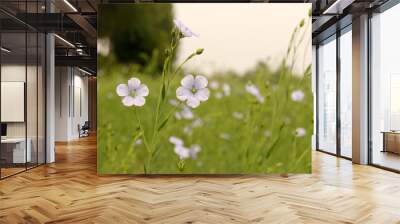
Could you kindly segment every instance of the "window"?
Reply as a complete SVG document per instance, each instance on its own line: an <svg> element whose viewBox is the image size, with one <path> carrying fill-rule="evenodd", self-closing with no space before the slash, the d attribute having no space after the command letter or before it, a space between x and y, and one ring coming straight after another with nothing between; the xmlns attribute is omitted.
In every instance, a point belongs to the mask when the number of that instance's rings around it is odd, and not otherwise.
<svg viewBox="0 0 400 224"><path fill-rule="evenodd" d="M352 38L351 25L343 30L340 39L340 154L345 157L352 158Z"/></svg>
<svg viewBox="0 0 400 224"><path fill-rule="evenodd" d="M336 74L336 36L333 36L324 43L319 45L318 52L318 113L318 149L324 151L332 153L336 153Z"/></svg>
<svg viewBox="0 0 400 224"><path fill-rule="evenodd" d="M371 63L372 67L371 76L371 96L370 100L371 108L370 114L371 124L371 136L372 144L371 159L373 164L397 170L400 170L400 105L399 101L400 97L400 67L399 58L400 46L399 42L400 38L400 33L398 27L398 21L400 21L400 5L397 5L379 14L375 14L371 19L371 27L372 31L371 44Z"/></svg>
<svg viewBox="0 0 400 224"><path fill-rule="evenodd" d="M0 16L9 23L0 23L0 45L1 49L0 66L0 89L1 93L0 102L0 118L2 137L0 147L0 178L4 178L11 175L18 173L45 163L45 60L46 56L45 51L45 35L34 28L30 27L8 14L1 12ZM38 13L41 5L39 0L32 2L19 2L18 7L18 13ZM10 3L2 2L0 6L6 6Z"/></svg>

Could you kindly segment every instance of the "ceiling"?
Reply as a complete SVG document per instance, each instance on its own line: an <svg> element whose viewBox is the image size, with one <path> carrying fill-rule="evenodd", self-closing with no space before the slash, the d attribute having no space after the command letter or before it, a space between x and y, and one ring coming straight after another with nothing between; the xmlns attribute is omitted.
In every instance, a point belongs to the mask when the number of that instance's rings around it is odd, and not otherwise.
<svg viewBox="0 0 400 224"><path fill-rule="evenodd" d="M97 3L124 3L147 2L171 2L170 0L72 0L47 0L47 5L45 0L30 1L22 0L1 0L0 5L0 19L3 32L15 33L6 35L4 38L9 38L15 42L15 48L20 49L17 47L21 44L21 39L17 33L23 31L27 28L41 32L53 32L59 35L55 38L56 50L56 64L61 65L73 65L80 66L96 73L97 57L96 47L97 33ZM353 16L366 11L371 10L379 6L389 0L188 0L182 1L176 0L172 0L172 2L238 2L303 3L312 3L313 29L313 43L316 43L322 39L336 32L338 28L350 24ZM14 52L18 55L18 49Z"/></svg>

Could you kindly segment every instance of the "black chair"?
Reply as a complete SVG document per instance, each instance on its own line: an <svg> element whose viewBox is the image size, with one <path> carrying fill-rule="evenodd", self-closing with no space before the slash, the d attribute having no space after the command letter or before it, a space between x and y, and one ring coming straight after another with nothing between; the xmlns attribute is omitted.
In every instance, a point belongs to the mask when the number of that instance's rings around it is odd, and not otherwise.
<svg viewBox="0 0 400 224"><path fill-rule="evenodd" d="M90 136L89 135L90 125L89 121L85 121L84 125L80 127L80 125L78 125L79 134L79 138L84 137Z"/></svg>

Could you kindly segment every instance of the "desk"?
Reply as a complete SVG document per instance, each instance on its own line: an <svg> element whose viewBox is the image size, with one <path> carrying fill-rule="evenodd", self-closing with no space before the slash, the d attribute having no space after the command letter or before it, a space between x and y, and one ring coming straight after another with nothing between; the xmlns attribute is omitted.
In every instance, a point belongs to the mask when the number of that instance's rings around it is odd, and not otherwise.
<svg viewBox="0 0 400 224"><path fill-rule="evenodd" d="M400 132L398 131L384 131L386 132L382 132L383 136L383 151L381 152L390 152L398 154L400 154Z"/></svg>
<svg viewBox="0 0 400 224"><path fill-rule="evenodd" d="M30 138L28 138L26 142L28 143L25 152L25 138L4 138L6 139L1 139L1 147L2 152L1 154L3 158L1 159L5 159L7 163L22 163L31 162L31 147L32 143Z"/></svg>

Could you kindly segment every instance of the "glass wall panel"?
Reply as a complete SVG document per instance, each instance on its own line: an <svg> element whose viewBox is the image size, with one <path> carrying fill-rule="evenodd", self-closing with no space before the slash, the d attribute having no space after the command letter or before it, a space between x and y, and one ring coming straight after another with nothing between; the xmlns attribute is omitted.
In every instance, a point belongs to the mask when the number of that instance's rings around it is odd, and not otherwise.
<svg viewBox="0 0 400 224"><path fill-rule="evenodd" d="M0 148L0 178L4 178L11 175L36 166L45 163L45 66L46 55L45 50L46 39L43 33L13 17L12 14L23 13L39 13L43 12L44 1L14 1L9 3L1 2L0 6L5 7L6 10L14 13L6 14L0 12L0 45L1 49L0 66L1 95L0 100L1 141Z"/></svg>
<svg viewBox="0 0 400 224"><path fill-rule="evenodd" d="M319 45L318 52L318 87L319 91L318 98L318 149L324 151L332 153L336 153L336 37L332 36L326 43Z"/></svg>
<svg viewBox="0 0 400 224"><path fill-rule="evenodd" d="M1 63L1 114L2 136L1 145L2 177L8 176L22 171L26 169L26 162L30 162L31 156L31 152L27 144L26 137L27 130L26 121L26 76L27 72L26 61L27 57L26 50L26 34L24 30L23 32L2 32L1 37L2 52Z"/></svg>
<svg viewBox="0 0 400 224"><path fill-rule="evenodd" d="M38 143L37 139L38 129L38 99L38 90L37 86L38 82L38 69L37 65L38 61L38 51L37 47L38 43L38 37L36 32L29 30L27 34L27 92L26 97L27 109L26 107L27 115L27 149L31 151L30 156L31 157L27 164L28 168L33 167L37 165L38 155Z"/></svg>
<svg viewBox="0 0 400 224"><path fill-rule="evenodd" d="M350 158L352 157L352 36L351 27L347 27L343 32L345 32L340 37L340 101L340 131L341 147L340 145L341 155Z"/></svg>
<svg viewBox="0 0 400 224"><path fill-rule="evenodd" d="M38 165L38 101L39 94L38 93L38 76L39 52L38 48L39 42L39 37L38 33L35 29L27 27L27 101L27 134L28 150L30 146L31 154L31 161L27 164L28 168L34 167ZM38 1L28 1L26 11L28 13L39 13L39 6ZM38 20L38 17L34 17L30 20ZM39 21L31 21L36 23Z"/></svg>
<svg viewBox="0 0 400 224"><path fill-rule="evenodd" d="M45 49L45 35L39 32L38 37L38 74L37 78L38 86L37 85L38 91L38 103L37 107L38 109L38 136L37 135L38 141L38 164L42 164L45 163L45 86L46 88L45 81L45 62L46 58Z"/></svg>
<svg viewBox="0 0 400 224"><path fill-rule="evenodd" d="M372 163L381 166L397 170L400 170L400 76L400 67L399 58L400 46L399 42L400 38L400 33L398 27L398 21L400 21L400 5L397 5L384 12L373 16L371 20L372 36L372 44L371 55L372 59L371 90L371 119L372 155Z"/></svg>

